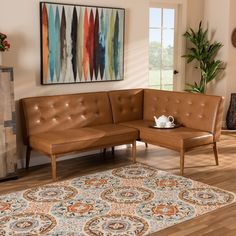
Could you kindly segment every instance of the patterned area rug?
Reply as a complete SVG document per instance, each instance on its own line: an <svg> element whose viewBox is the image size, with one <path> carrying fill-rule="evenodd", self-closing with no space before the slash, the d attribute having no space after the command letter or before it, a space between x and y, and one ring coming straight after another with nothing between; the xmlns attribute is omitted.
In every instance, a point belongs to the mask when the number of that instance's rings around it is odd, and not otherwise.
<svg viewBox="0 0 236 236"><path fill-rule="evenodd" d="M173 225L193 218L229 204L235 202L235 194L182 177L173 175L142 164L136 164L91 175L75 178L70 180L47 185L5 195L0 195L0 235L14 235L18 236L29 235L72 236L83 236L87 235L112 236L124 235L128 236L137 235L147 235Z"/></svg>

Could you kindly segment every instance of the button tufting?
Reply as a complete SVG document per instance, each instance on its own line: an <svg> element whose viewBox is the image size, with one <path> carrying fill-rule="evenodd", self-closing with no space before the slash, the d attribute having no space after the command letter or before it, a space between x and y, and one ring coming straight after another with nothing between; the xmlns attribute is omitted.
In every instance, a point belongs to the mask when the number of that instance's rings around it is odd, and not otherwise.
<svg viewBox="0 0 236 236"><path fill-rule="evenodd" d="M37 125L38 124L41 123L40 119L36 120Z"/></svg>
<svg viewBox="0 0 236 236"><path fill-rule="evenodd" d="M198 116L201 120L203 117L203 115L198 115Z"/></svg>
<svg viewBox="0 0 236 236"><path fill-rule="evenodd" d="M67 103L64 105L67 107L69 107L69 104Z"/></svg>
<svg viewBox="0 0 236 236"><path fill-rule="evenodd" d="M66 117L69 119L67 120L72 120L71 116Z"/></svg>
<svg viewBox="0 0 236 236"><path fill-rule="evenodd" d="M201 103L201 106L204 107L205 107L205 103Z"/></svg>
<svg viewBox="0 0 236 236"><path fill-rule="evenodd" d="M191 105L192 105L192 101L188 101L188 104Z"/></svg>
<svg viewBox="0 0 236 236"><path fill-rule="evenodd" d="M180 102L180 100L176 100L176 103L179 104Z"/></svg>
<svg viewBox="0 0 236 236"><path fill-rule="evenodd" d="M36 110L38 110L39 108L36 104L34 108Z"/></svg>
<svg viewBox="0 0 236 236"><path fill-rule="evenodd" d="M191 114L190 113L186 113L186 115L188 118Z"/></svg>

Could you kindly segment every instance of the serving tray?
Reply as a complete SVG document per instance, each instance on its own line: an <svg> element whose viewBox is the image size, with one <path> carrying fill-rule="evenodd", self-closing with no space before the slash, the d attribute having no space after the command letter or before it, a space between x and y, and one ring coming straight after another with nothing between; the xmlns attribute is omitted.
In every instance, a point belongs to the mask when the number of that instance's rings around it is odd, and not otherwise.
<svg viewBox="0 0 236 236"><path fill-rule="evenodd" d="M151 126L150 127L150 128L161 129L172 129L177 128L182 126L182 124L174 124L174 126L170 127L159 127L155 125Z"/></svg>

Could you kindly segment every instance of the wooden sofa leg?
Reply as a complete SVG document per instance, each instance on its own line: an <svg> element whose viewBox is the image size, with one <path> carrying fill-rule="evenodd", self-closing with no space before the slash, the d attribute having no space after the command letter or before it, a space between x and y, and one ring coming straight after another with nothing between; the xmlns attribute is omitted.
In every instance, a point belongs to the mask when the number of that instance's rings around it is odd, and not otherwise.
<svg viewBox="0 0 236 236"><path fill-rule="evenodd" d="M103 156L107 155L106 154L106 148L103 148Z"/></svg>
<svg viewBox="0 0 236 236"><path fill-rule="evenodd" d="M116 147L112 146L112 153L113 157L115 153L115 148Z"/></svg>
<svg viewBox="0 0 236 236"><path fill-rule="evenodd" d="M148 148L148 143L145 143L145 147Z"/></svg>
<svg viewBox="0 0 236 236"><path fill-rule="evenodd" d="M136 161L136 141L133 141L132 144L132 157L134 164Z"/></svg>
<svg viewBox="0 0 236 236"><path fill-rule="evenodd" d="M215 158L216 165L219 165L218 156L218 150L216 142L214 142L213 145L213 150Z"/></svg>
<svg viewBox="0 0 236 236"><path fill-rule="evenodd" d="M51 155L51 161L52 173L52 177L53 181L56 181L56 155Z"/></svg>
<svg viewBox="0 0 236 236"><path fill-rule="evenodd" d="M180 175L183 176L184 174L184 149L181 149L180 154Z"/></svg>
<svg viewBox="0 0 236 236"><path fill-rule="evenodd" d="M32 148L29 146L27 146L26 153L26 169L29 169L29 165L30 161L31 153Z"/></svg>

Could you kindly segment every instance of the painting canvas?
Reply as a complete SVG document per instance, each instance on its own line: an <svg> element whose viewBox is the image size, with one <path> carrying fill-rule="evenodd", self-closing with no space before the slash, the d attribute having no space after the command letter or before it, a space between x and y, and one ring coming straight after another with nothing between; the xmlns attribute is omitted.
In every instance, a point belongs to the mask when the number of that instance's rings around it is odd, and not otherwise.
<svg viewBox="0 0 236 236"><path fill-rule="evenodd" d="M107 81L118 81L123 79L124 69L124 23L125 13L124 9L118 8L99 7L52 3L46 2L40 2L41 44L41 80L42 84L84 83L84 82Z"/></svg>

